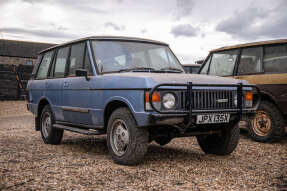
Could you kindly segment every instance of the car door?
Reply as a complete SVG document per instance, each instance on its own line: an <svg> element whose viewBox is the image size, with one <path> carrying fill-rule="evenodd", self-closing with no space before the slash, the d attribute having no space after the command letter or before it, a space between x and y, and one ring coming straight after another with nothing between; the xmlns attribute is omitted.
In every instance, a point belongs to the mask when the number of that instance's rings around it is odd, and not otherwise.
<svg viewBox="0 0 287 191"><path fill-rule="evenodd" d="M34 81L33 82L31 89L32 89L32 99L35 100L36 103L39 103L41 99L46 97L47 99L47 79L53 55L53 51L48 51L50 52L45 52L43 56L40 64Z"/></svg>
<svg viewBox="0 0 287 191"><path fill-rule="evenodd" d="M241 57L244 59L244 55L254 56L258 57L257 61L261 63L261 67L257 67L257 70L252 70L253 67L250 69L246 67L246 69L242 70L239 68L245 68L246 63L240 61L238 65L238 69L237 78L245 80L252 84L256 84L260 89L264 93L272 97L277 104L280 108L283 113L287 113L287 79L287 44L278 44L276 45L268 45L264 46L264 55L259 53L259 49L263 52L262 47L257 47L257 54L254 48L245 49ZM249 65L257 65L253 62L250 62ZM261 59L258 58L261 57Z"/></svg>
<svg viewBox="0 0 287 191"><path fill-rule="evenodd" d="M241 51L240 57L238 61L238 64L237 69L235 73L235 78L243 80L247 80L250 84L257 84L264 78L263 65L263 47L259 46L261 47L251 47L243 48Z"/></svg>
<svg viewBox="0 0 287 191"><path fill-rule="evenodd" d="M51 106L52 106L56 121L64 121L63 112L62 113L63 101L63 90L62 86L65 76L65 72L68 56L69 51L69 47L61 47L56 51L53 62L48 79L46 81L47 97L49 97L51 101Z"/></svg>
<svg viewBox="0 0 287 191"><path fill-rule="evenodd" d="M267 80L266 82L268 88L269 85L269 91L273 93L280 109L284 114L287 114L287 44L282 44L278 45L271 45L264 47L264 62L263 66L265 75Z"/></svg>
<svg viewBox="0 0 287 191"><path fill-rule="evenodd" d="M86 69L91 70L91 66L90 68L85 65L88 61L85 55L87 54L86 47L86 42L80 42L82 43L72 44L71 46L67 75L68 76L64 79L63 86L63 104L62 108L64 116L65 121L71 123L75 124L92 125L92 114L90 110L92 106L91 105L91 92L90 90L92 82L84 77L77 77L75 74L76 69ZM91 71L88 72L91 74Z"/></svg>

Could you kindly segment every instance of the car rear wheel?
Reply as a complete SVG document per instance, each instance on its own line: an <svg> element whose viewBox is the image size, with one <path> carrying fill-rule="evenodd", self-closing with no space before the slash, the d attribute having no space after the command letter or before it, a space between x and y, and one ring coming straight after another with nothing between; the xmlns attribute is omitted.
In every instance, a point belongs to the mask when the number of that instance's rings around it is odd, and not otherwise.
<svg viewBox="0 0 287 191"><path fill-rule="evenodd" d="M286 124L284 119L281 113L274 104L271 103L266 101L262 101L258 109L255 117L251 120L247 121L248 127L250 133L250 137L254 140L260 142L273 142L281 139L284 135L285 128Z"/></svg>
<svg viewBox="0 0 287 191"><path fill-rule="evenodd" d="M58 144L61 142L63 135L63 130L61 129L57 129L53 128L54 120L54 118L51 110L49 105L46 105L42 111L40 121L40 129L42 138L45 144Z"/></svg>
<svg viewBox="0 0 287 191"><path fill-rule="evenodd" d="M119 108L114 111L110 117L108 122L107 133L107 142L108 148L113 160L118 164L127 165L134 165L140 163L147 151L149 138L149 134L147 129L143 127L137 127L136 122L128 108Z"/></svg>
<svg viewBox="0 0 287 191"><path fill-rule="evenodd" d="M228 125L222 128L220 134L216 134L203 136L197 136L197 140L201 148L206 154L227 155L232 153L235 149L238 144L240 134L240 130L237 124L235 126L233 125Z"/></svg>

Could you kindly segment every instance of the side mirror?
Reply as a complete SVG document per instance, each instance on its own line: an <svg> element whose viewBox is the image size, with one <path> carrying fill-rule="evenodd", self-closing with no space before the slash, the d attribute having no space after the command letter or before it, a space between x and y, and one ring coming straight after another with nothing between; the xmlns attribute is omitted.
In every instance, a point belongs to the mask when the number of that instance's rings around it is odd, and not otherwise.
<svg viewBox="0 0 287 191"><path fill-rule="evenodd" d="M90 79L88 76L88 71L84 69L76 69L75 72L76 77L85 77L87 81L88 80Z"/></svg>

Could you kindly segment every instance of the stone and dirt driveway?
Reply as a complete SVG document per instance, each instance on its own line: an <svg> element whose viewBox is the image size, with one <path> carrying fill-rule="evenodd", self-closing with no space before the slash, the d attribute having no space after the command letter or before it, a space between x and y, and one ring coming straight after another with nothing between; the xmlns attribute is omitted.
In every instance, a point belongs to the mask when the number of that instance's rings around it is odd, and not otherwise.
<svg viewBox="0 0 287 191"><path fill-rule="evenodd" d="M148 152L142 164L130 167L114 164L108 153L105 136L87 136L66 132L61 145L46 145L42 142L40 133L35 131L33 117L26 109L25 102L21 101L2 101L0 107L0 190L287 190L287 137L279 143L268 144L258 143L249 139L246 132L241 133L239 145L230 156L205 155L198 146L195 138L187 138L175 139L168 145L161 147L153 143L149 147Z"/></svg>

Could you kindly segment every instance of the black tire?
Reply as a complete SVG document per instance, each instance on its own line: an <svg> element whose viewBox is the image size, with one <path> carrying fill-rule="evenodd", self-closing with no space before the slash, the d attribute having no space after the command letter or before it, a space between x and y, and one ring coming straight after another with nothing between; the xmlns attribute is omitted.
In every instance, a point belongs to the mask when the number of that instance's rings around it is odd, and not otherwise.
<svg viewBox="0 0 287 191"><path fill-rule="evenodd" d="M139 164L142 160L147 151L149 138L149 134L147 129L143 127L137 127L136 122L128 108L117 108L111 115L108 122L107 131L107 144L109 152L113 160L117 163L123 165L134 165ZM115 137L120 137L115 135L114 136L115 131L119 129L115 123L119 123L125 128L125 132L128 133L128 142L123 149L125 151L119 151L115 145L118 145L119 141L115 141ZM116 138L119 139L121 138Z"/></svg>
<svg viewBox="0 0 287 191"><path fill-rule="evenodd" d="M228 125L222 128L221 133L222 134L216 134L204 136L197 136L197 140L201 148L206 154L227 155L231 154L235 149L239 142L240 130L237 124L235 125Z"/></svg>
<svg viewBox="0 0 287 191"><path fill-rule="evenodd" d="M161 136L163 137L158 137L154 138L154 141L161 146L163 146L171 142L172 138L171 138L167 136Z"/></svg>
<svg viewBox="0 0 287 191"><path fill-rule="evenodd" d="M247 125L250 135L250 136L254 141L263 142L272 142L280 140L284 136L286 123L284 118L281 113L278 109L273 103L266 101L262 101L257 111L255 118L247 121Z"/></svg>
<svg viewBox="0 0 287 191"><path fill-rule="evenodd" d="M45 144L59 144L61 141L63 136L63 132L65 132L61 129L56 129L51 126L55 123L54 117L49 105L46 105L43 109L41 114L40 123L40 129L42 138ZM45 123L48 123L47 120L50 120L49 130L45 130ZM49 118L51 119L46 119Z"/></svg>

